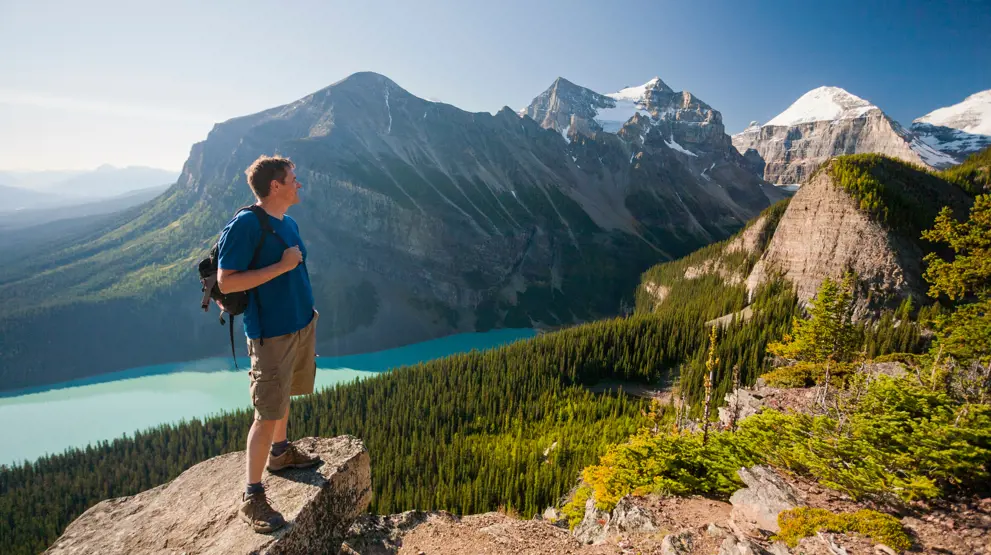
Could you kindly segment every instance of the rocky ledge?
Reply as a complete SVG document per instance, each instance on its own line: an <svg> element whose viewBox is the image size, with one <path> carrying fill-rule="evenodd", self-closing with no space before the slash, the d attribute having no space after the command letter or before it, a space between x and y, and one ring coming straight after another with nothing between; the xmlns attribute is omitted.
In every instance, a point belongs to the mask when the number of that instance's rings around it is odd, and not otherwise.
<svg viewBox="0 0 991 555"><path fill-rule="evenodd" d="M320 455L322 463L314 468L288 470L277 475L265 473L263 480L267 495L276 509L282 512L289 524L270 534L257 534L238 518L237 513L244 484L245 451L215 457L193 466L170 482L133 496L107 500L94 505L69 525L62 535L45 553L59 555L91 553L109 554L282 554L337 553L349 529L357 517L367 509L371 498L370 457L362 442L350 435L331 438L305 438L297 442L302 448Z"/></svg>

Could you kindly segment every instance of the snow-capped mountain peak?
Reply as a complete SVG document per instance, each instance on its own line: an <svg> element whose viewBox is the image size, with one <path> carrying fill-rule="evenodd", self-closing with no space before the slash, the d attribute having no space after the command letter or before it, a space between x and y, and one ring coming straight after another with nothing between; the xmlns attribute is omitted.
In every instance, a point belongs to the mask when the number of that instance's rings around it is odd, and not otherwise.
<svg viewBox="0 0 991 555"><path fill-rule="evenodd" d="M878 108L869 102L838 87L824 86L811 90L803 95L784 111L766 123L765 126L790 126L819 121L832 121L859 118Z"/></svg>
<svg viewBox="0 0 991 555"><path fill-rule="evenodd" d="M991 135L991 89L970 95L958 104L937 109L924 116L916 119L913 123L922 123L955 129L969 133L983 135Z"/></svg>
<svg viewBox="0 0 991 555"><path fill-rule="evenodd" d="M647 91L673 92L673 90L669 87L658 77L655 77L643 85L632 87L628 87L614 93L604 95L617 100L624 100L638 102L646 102Z"/></svg>
<svg viewBox="0 0 991 555"><path fill-rule="evenodd" d="M911 128L923 143L960 161L970 154L991 146L991 89L970 95L960 103L935 110L913 121Z"/></svg>

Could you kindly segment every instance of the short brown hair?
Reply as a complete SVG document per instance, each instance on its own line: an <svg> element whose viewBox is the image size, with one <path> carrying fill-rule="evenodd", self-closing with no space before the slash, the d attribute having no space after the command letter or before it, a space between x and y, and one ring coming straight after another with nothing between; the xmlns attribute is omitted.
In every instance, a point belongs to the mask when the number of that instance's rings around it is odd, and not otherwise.
<svg viewBox="0 0 991 555"><path fill-rule="evenodd" d="M272 180L276 180L282 182L285 178L289 169L294 168L294 163L288 159L283 157L271 157L262 155L252 163L246 171L247 180L250 187L258 198L264 198L269 195Z"/></svg>

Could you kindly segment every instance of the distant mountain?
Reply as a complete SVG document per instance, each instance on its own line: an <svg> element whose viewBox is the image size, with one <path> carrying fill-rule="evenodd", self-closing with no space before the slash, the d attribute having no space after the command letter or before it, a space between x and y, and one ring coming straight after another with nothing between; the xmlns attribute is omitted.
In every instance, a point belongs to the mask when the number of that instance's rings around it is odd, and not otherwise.
<svg viewBox="0 0 991 555"><path fill-rule="evenodd" d="M4 199L0 205L0 213L11 211L57 205L65 202L65 199L53 194L34 190L0 184L0 199Z"/></svg>
<svg viewBox="0 0 991 555"><path fill-rule="evenodd" d="M70 177L70 178L51 184L45 188L46 191L71 196L95 198L108 198L151 187L158 187L175 183L179 174L173 171L139 166L131 166L120 168L108 165L102 165L95 170Z"/></svg>
<svg viewBox="0 0 991 555"><path fill-rule="evenodd" d="M641 272L656 262L675 258L729 234L785 194L753 175L725 133L719 113L688 93L675 93L658 80L613 96L601 95L559 80L535 100L523 117L506 107L497 113L471 113L416 97L382 75L360 72L294 102L216 125L205 141L195 145L175 186L107 231L71 239L20 264L0 266L0 372L3 389L50 382L144 364L219 355L227 349L227 331L201 312L195 267L235 208L251 201L243 170L261 154L284 154L296 162L305 200L289 212L299 223L310 254L308 265L322 319L317 335L321 355L380 349L454 333L502 327L553 326L619 314L629 305ZM584 113L578 96L585 94L602 106ZM567 134L547 122L567 122ZM633 114L608 112L636 107Z"/></svg>
<svg viewBox="0 0 991 555"><path fill-rule="evenodd" d="M93 170L85 171L12 171L0 172L0 184L39 192L61 197L60 204L69 204L89 201L100 198L108 198L139 190L173 184L178 178L178 172L149 167L137 166L120 167L104 164Z"/></svg>
<svg viewBox="0 0 991 555"><path fill-rule="evenodd" d="M80 170L45 170L43 171L0 171L0 183L9 186L26 189L39 190L43 190L52 185L87 172Z"/></svg>
<svg viewBox="0 0 991 555"><path fill-rule="evenodd" d="M931 168L944 169L958 162L955 158L936 150L888 116L877 106L838 87L820 87L805 94L783 112L763 125L754 122L742 132L733 136L733 143L743 155L750 151L759 155L765 164L763 177L768 181L781 185L800 184L824 162L835 156L860 153L878 153Z"/></svg>
<svg viewBox="0 0 991 555"><path fill-rule="evenodd" d="M82 218L112 213L138 205L153 199L167 190L170 185L160 185L137 190L106 198L93 200L72 198L71 200L42 193L34 193L50 199L55 197L58 201L33 205L21 204L22 208L5 213L0 220L0 230L17 228L24 229L60 220ZM6 188L0 187L0 195L7 196Z"/></svg>
<svg viewBox="0 0 991 555"><path fill-rule="evenodd" d="M926 144L961 161L968 155L981 150L991 145L991 90L986 90L969 96L958 104L938 109L913 121L911 128Z"/></svg>

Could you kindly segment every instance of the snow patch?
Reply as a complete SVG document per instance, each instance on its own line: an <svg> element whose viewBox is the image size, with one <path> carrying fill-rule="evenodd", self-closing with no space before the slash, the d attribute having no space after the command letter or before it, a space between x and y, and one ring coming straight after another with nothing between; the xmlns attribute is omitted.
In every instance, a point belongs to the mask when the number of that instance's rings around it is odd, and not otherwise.
<svg viewBox="0 0 991 555"><path fill-rule="evenodd" d="M789 126L818 121L832 121L844 119L856 119L864 116L873 110L880 110L865 100L837 87L819 87L803 95L787 109L765 124L765 126Z"/></svg>
<svg viewBox="0 0 991 555"><path fill-rule="evenodd" d="M714 161L708 168L704 169L700 175L702 177L708 181L711 181L711 177L706 173L713 169L715 165Z"/></svg>
<svg viewBox="0 0 991 555"><path fill-rule="evenodd" d="M667 146L672 149L697 158L697 154L686 149L679 144L675 141L672 133L670 141L664 141Z"/></svg>
<svg viewBox="0 0 991 555"><path fill-rule="evenodd" d="M387 110L389 118L388 127L385 134L390 134L391 132L392 121L391 110L389 103L389 89L387 86L385 89L385 103Z"/></svg>
<svg viewBox="0 0 991 555"><path fill-rule="evenodd" d="M611 133L615 133L619 131L625 123L629 121L637 112L649 117L650 113L642 105L630 100L615 100L615 104L613 107L599 108L594 118L597 123L602 127L604 131Z"/></svg>
<svg viewBox="0 0 991 555"><path fill-rule="evenodd" d="M909 146L926 164L938 169L942 169L956 164L957 162L954 158L946 154L935 149L918 138L914 136Z"/></svg>
<svg viewBox="0 0 991 555"><path fill-rule="evenodd" d="M657 89L669 89L657 76L643 85L625 88L617 92L605 95L618 100L630 100L636 102L643 101L647 91Z"/></svg>
<svg viewBox="0 0 991 555"><path fill-rule="evenodd" d="M569 144L571 142L569 136L568 138L568 133L570 129L571 125L570 122L569 124L565 129L561 131L561 133L565 141Z"/></svg>

